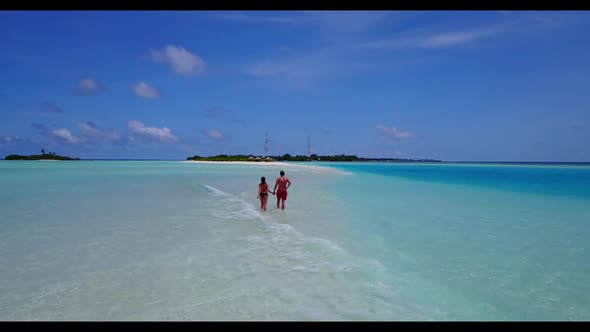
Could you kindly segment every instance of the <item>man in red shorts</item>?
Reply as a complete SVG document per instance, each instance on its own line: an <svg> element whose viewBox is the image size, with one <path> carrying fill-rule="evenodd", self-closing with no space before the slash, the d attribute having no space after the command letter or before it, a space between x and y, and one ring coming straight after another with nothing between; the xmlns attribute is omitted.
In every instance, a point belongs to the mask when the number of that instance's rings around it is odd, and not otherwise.
<svg viewBox="0 0 590 332"><path fill-rule="evenodd" d="M282 199L282 210L286 209L285 208L285 202L287 199L287 194L288 196L287 189L291 186L291 182L288 178L283 175L285 175L284 171L280 171L280 176L276 181L274 188L274 192L276 193L277 201L277 208L279 208L279 203ZM278 186L278 190L277 192L277 188Z"/></svg>

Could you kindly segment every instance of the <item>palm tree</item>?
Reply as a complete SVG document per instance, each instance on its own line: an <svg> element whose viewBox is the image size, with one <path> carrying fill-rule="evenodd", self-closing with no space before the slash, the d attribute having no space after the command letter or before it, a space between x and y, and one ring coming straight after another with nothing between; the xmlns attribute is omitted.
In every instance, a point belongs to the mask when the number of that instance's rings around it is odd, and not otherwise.
<svg viewBox="0 0 590 332"><path fill-rule="evenodd" d="M43 149L41 151L43 156L45 154L45 150Z"/></svg>

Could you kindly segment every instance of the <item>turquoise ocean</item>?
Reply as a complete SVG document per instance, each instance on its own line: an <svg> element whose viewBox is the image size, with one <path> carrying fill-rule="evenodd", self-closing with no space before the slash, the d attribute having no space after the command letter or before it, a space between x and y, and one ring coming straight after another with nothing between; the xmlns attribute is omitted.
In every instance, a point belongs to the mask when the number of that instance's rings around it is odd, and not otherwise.
<svg viewBox="0 0 590 332"><path fill-rule="evenodd" d="M483 320L590 320L590 164L392 163L302 163L282 165L207 164L178 161L0 161L0 320ZM275 208L275 196L270 195L268 212L260 213L256 193L261 175L272 184L282 169L292 181L285 212Z"/></svg>

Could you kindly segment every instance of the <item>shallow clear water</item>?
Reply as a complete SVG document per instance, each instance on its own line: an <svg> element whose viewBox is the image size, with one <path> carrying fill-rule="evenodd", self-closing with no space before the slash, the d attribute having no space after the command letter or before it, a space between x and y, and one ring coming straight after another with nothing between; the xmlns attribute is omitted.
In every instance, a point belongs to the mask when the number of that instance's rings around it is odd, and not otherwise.
<svg viewBox="0 0 590 332"><path fill-rule="evenodd" d="M590 264L588 249L590 234L590 166L402 164L331 163L329 169L275 165L230 165L142 161L2 162L0 169L0 320L586 320L590 318ZM276 209L273 195L269 200L269 212L259 213L256 193L260 175L272 183L282 168L293 182L285 212Z"/></svg>

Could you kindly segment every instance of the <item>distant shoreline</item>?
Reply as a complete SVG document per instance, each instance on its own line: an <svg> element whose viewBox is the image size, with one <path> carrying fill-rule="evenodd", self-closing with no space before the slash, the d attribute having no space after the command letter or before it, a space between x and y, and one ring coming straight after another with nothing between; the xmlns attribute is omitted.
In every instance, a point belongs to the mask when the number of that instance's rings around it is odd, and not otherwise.
<svg viewBox="0 0 590 332"><path fill-rule="evenodd" d="M252 162L256 163L265 162L270 163L279 161L277 162L412 162L416 163L421 162L430 162L428 163L442 162L441 160L429 159L413 159L391 158L373 158L359 157L355 155L318 155L314 154L310 155L294 155L287 154L274 156L270 155L265 157L250 155L229 155L221 154L219 155L205 157L196 155L188 158L185 160L204 161L213 161L234 162L238 161L243 162Z"/></svg>
<svg viewBox="0 0 590 332"><path fill-rule="evenodd" d="M308 169L323 170L332 170L334 169L326 166L314 165L304 165L296 163L280 162L259 162L237 161L202 161L188 160L183 162L189 163L206 164L221 164L244 165L269 166L273 166L277 167L281 166L286 167L300 167Z"/></svg>
<svg viewBox="0 0 590 332"><path fill-rule="evenodd" d="M265 165L269 166L276 165L290 165L289 163L273 161L274 162L265 162L243 161L214 161L194 160L187 160L184 162L194 163L215 164L230 164L251 165Z"/></svg>
<svg viewBox="0 0 590 332"><path fill-rule="evenodd" d="M6 156L3 160L12 161L18 160L39 161L79 161L79 158L74 158L65 156L61 156L54 153L45 153L38 155L20 155L14 154Z"/></svg>

